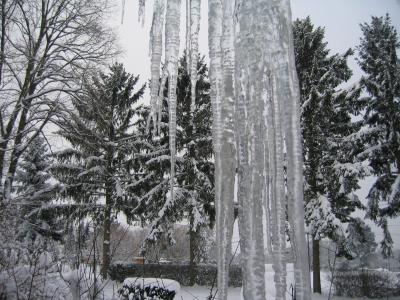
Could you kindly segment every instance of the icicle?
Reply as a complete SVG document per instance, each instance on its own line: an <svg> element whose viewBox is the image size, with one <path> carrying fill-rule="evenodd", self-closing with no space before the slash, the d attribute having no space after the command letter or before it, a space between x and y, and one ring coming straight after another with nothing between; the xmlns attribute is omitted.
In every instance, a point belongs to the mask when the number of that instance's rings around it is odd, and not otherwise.
<svg viewBox="0 0 400 300"><path fill-rule="evenodd" d="M208 0L209 48L210 66L209 75L211 87L210 88L210 95L212 104L213 118L213 136L215 175L215 199L214 201L216 209L216 224L217 228L216 233L216 238L219 249L227 245L221 245L220 240L223 235L221 227L220 212L222 208L220 203L221 195L221 188L222 180L221 176L222 172L221 167L221 140L222 132L221 109L221 102L223 89L222 86L222 65L221 52L222 20L222 6L220 0ZM221 267L221 260L218 248L218 289L221 289L223 294L225 289L220 286L220 277L225 278L226 267Z"/></svg>
<svg viewBox="0 0 400 300"><path fill-rule="evenodd" d="M121 25L122 25L124 21L125 9L125 4L126 0L123 0L122 2L122 6L121 21Z"/></svg>
<svg viewBox="0 0 400 300"><path fill-rule="evenodd" d="M241 210L239 216L239 230L241 246L243 281L243 297L247 300L264 300L266 291L265 286L265 259L263 235L263 212L262 199L264 156L262 126L262 118L264 103L261 93L261 86L264 70L262 53L264 49L257 38L263 35L263 27L259 25L259 4L254 1L237 3L235 15L235 74L236 96L236 117L237 121L236 136L238 151L238 175L239 183L238 198Z"/></svg>
<svg viewBox="0 0 400 300"><path fill-rule="evenodd" d="M189 54L190 58L188 68L190 74L191 88L191 103L190 110L193 120L195 108L196 89L197 75L198 51L198 38L200 26L200 20L201 0L190 0L190 15L189 13L190 19L190 40L189 45L190 43ZM196 131L193 123L193 131Z"/></svg>
<svg viewBox="0 0 400 300"><path fill-rule="evenodd" d="M285 232L285 195L283 154L283 144L281 104L280 92L276 84L276 75L273 75L272 80L272 87L273 117L273 127L274 135L273 139L275 146L275 157L273 157L274 171L274 199L271 213L274 221L272 228L273 244L272 242L273 258L273 267L275 274L274 278L275 284L276 299L285 299L286 287L286 264L284 252L286 243Z"/></svg>
<svg viewBox="0 0 400 300"><path fill-rule="evenodd" d="M150 103L151 109L147 123L147 129L148 131L151 121L154 128L159 134L159 123L161 119L161 115L158 108L162 106L162 94L159 98L160 84L160 69L162 53L162 36L164 21L164 8L165 4L164 0L155 0L154 5L153 17L151 30L150 35L150 41L151 69L150 99ZM164 85L160 85L162 90L165 85L165 81Z"/></svg>
<svg viewBox="0 0 400 300"><path fill-rule="evenodd" d="M176 153L176 92L178 69L179 42L180 16L180 12L181 0L168 0L167 3L166 17L165 32L165 54L166 64L164 70L168 76L168 92L169 114L169 138L171 161L171 170L170 174L171 178L171 201L174 201L174 185ZM164 90L162 85L160 91Z"/></svg>
<svg viewBox="0 0 400 300"><path fill-rule="evenodd" d="M221 104L223 92L222 83L222 67L221 48L222 24L222 5L221 0L208 0L208 21L209 27L208 31L209 43L209 48L210 66L209 75L211 87L210 92L213 114L213 142L215 158L215 169L217 173L219 170L219 162L221 142L222 133ZM218 174L215 174L216 178L217 189L220 182ZM216 190L216 196L220 195ZM216 204L219 202L219 199Z"/></svg>
<svg viewBox="0 0 400 300"><path fill-rule="evenodd" d="M303 156L301 144L300 119L300 97L295 64L294 55L290 6L289 0L282 0L278 7L273 8L274 14L272 19L275 20L275 42L272 47L275 48L275 55L272 59L277 80L277 87L284 110L281 115L281 119L286 121L283 124L284 128L287 156L287 187L288 209L289 222L291 227L293 240L291 241L294 255L296 290L296 299L311 299L310 280L308 266L308 256L306 251L307 247L305 236L304 221L303 182Z"/></svg>
<svg viewBox="0 0 400 300"><path fill-rule="evenodd" d="M219 191L217 211L218 244L223 246L218 248L218 285L219 299L227 300L227 291L229 276L229 265L231 253L231 248L233 225L233 205L235 185L236 161L236 152L234 132L235 128L234 117L234 88L233 81L234 59L234 47L233 43L234 37L233 18L234 2L229 0L224 0L222 3L222 19L218 24L222 29L221 39L219 43L220 47L222 67L222 77L221 92L222 98L220 116L223 127L222 126L221 146L219 154L220 164L219 179ZM192 81L195 73L194 64L194 58L192 58ZM197 58L195 61L197 66ZM194 91L192 84L192 91Z"/></svg>
<svg viewBox="0 0 400 300"><path fill-rule="evenodd" d="M191 26L191 22L190 15L191 11L190 10L191 4L191 0L186 0L186 44L186 54L185 52L186 58L186 63L188 75L190 76L190 42Z"/></svg>
<svg viewBox="0 0 400 300"><path fill-rule="evenodd" d="M280 68L287 73L287 77L284 77L288 84L286 89L283 89L285 95L283 105L286 109L286 113L284 116L284 121L287 150L288 198L288 213L290 225L292 229L292 235L294 239L292 242L295 264L296 298L302 300L311 299L310 279L308 267L307 242L306 244L304 225L303 179L303 165L301 137L299 104L300 100L299 88L295 64L293 42L290 4L290 0L282 0L282 16L278 19L286 23L279 26L282 45L286 48L286 68Z"/></svg>
<svg viewBox="0 0 400 300"><path fill-rule="evenodd" d="M145 18L145 1L147 0L139 0L138 18L138 22L141 23L142 26L144 26Z"/></svg>

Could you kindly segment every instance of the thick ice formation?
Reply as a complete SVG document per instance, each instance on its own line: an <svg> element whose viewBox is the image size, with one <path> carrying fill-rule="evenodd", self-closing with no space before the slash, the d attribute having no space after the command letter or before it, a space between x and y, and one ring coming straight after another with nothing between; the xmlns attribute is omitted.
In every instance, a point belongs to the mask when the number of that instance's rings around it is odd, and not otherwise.
<svg viewBox="0 0 400 300"><path fill-rule="evenodd" d="M238 174L239 227L243 275L243 299L266 299L265 276L265 255L272 256L277 299L285 299L286 289L286 236L285 219L287 214L289 218L291 243L293 251L297 299L310 299L310 286L304 229L303 189L299 112L299 91L294 61L289 0L208 0L209 44L211 96L213 111L213 136L215 159L215 198L217 221L218 261L218 281L219 299L227 299L227 286L232 234L235 176ZM171 161L171 201L173 201L174 182L176 114L176 89L179 42L180 0L167 0L165 31L165 64L159 84L161 58L164 0L155 0L151 38L152 57L151 112L149 119L157 126L165 82L168 78L169 125ZM186 41L187 61L191 79L191 112L194 117L198 51L198 39L200 15L200 0L186 0ZM143 14L144 0L139 0Z"/></svg>

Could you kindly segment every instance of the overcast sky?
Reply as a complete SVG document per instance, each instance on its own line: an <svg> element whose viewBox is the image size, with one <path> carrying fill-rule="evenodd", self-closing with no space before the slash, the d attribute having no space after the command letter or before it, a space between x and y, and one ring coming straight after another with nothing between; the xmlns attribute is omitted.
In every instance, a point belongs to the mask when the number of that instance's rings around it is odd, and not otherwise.
<svg viewBox="0 0 400 300"><path fill-rule="evenodd" d="M394 26L400 33L400 0L291 0L293 19L309 16L315 26L325 27L325 36L328 43L328 48L332 49L332 53L342 53L350 47L354 49L359 42L361 35L359 23L370 22L372 16L382 16L389 12ZM130 73L140 74L142 83L147 82L150 75L149 42L149 35L152 13L151 1L147 1L145 24L143 28L138 22L137 14L137 0L126 0L123 24L121 24L122 7L117 8L112 22L119 36L120 46L125 53L118 59L123 62ZM200 38L200 52L206 56L208 52L207 23L207 0L202 0L202 8ZM390 227L396 248L400 248L400 221L390 221ZM349 84L359 79L361 72L353 57L348 63L353 70L354 75ZM362 183L363 189L359 192L361 199L365 197L372 180ZM377 241L381 240L382 236L380 230L375 229ZM183 50L184 40L184 28L181 32L181 50ZM181 17L181 23L183 29L185 16ZM120 5L125 0L120 0ZM145 98L148 99L148 93Z"/></svg>
<svg viewBox="0 0 400 300"><path fill-rule="evenodd" d="M326 39L328 42L328 46L332 51L341 53L350 47L354 48L359 42L361 36L360 23L369 22L372 15L377 16L384 16L387 12L391 16L393 24L400 33L400 0L291 0L293 19L310 16L313 23L317 26L325 27ZM150 60L148 55L149 49L149 35L152 13L152 9L151 5L154 1L147 1L145 26L141 27L137 20L137 4L138 0L125 0L125 12L124 21L121 25L121 15L122 9L117 9L115 15L115 26L118 33L121 47L124 51L124 55L120 58L125 65L128 71L135 74L140 74L144 82L150 77ZM202 0L202 10L200 36L200 53L207 55L208 51L207 24L207 0ZM356 80L361 74L353 58L349 63L355 73L353 80ZM184 40L184 29L181 30L181 50L183 50ZM184 23L185 16L181 20L182 28L184 27ZM121 4L124 0L117 0ZM185 5L185 1L181 1L183 6Z"/></svg>

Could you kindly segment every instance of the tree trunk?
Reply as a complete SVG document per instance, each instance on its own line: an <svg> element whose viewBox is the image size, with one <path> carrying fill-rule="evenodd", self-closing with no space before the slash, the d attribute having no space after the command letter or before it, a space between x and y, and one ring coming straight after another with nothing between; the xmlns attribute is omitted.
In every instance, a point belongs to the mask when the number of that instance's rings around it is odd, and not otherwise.
<svg viewBox="0 0 400 300"><path fill-rule="evenodd" d="M108 185L106 193L106 200L104 216L103 233L103 256L101 274L104 280L105 279L106 279L108 275L108 270L110 266L111 259L110 254L110 239L111 233L110 235L111 227L111 196L112 198L111 190L111 186L109 182Z"/></svg>
<svg viewBox="0 0 400 300"><path fill-rule="evenodd" d="M313 292L321 294L321 288L320 269L320 249L319 240L317 240L313 238L312 248L313 252Z"/></svg>
<svg viewBox="0 0 400 300"><path fill-rule="evenodd" d="M10 156L10 163L7 172L5 180L3 195L4 199L9 199L12 188L14 178L18 163L20 157L22 153L20 147L22 143L23 137L23 133L27 124L27 117L30 107L31 101L29 101L23 105L25 105L22 111L17 130L16 136L14 142L13 149Z"/></svg>
<svg viewBox="0 0 400 300"><path fill-rule="evenodd" d="M189 257L189 275L190 285L192 286L196 283L195 281L196 277L195 270L195 266L196 246L196 232L194 231L193 224L194 224L193 215L191 214L190 218L189 239L189 246L190 250Z"/></svg>

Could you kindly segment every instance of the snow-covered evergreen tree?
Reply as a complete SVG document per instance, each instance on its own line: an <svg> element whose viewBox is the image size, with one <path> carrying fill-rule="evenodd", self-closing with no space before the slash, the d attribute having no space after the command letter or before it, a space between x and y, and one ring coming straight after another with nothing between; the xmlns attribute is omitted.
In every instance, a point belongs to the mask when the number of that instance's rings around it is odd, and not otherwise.
<svg viewBox="0 0 400 300"><path fill-rule="evenodd" d="M186 64L186 55L179 62L177 86L177 94L176 173L173 202L170 196L170 161L168 121L168 109L166 99L164 99L159 127L159 132L146 130L149 111L148 107L142 107L137 110L143 115L137 122L138 130L147 138L148 142L137 157L140 166L135 177L135 182L131 185L131 189L136 192L137 196L146 208L144 213L146 221L150 221L151 229L149 239L157 239L160 234L169 234L168 226L185 218L190 222L190 234L192 255L191 260L193 264L195 259L194 255L196 251L195 241L202 226L207 226L213 222L214 214L213 202L214 198L214 183L213 179L214 165L212 161L212 140L211 125L212 117L209 93L208 70L203 58L198 61L197 71L196 98L194 111L192 110L191 93L191 83Z"/></svg>
<svg viewBox="0 0 400 300"><path fill-rule="evenodd" d="M143 145L132 126L135 112L134 105L143 95L145 86L140 87L138 91L134 90L139 78L126 72L122 64L115 64L110 67L109 75L101 73L86 81L82 93L72 99L73 109L66 109L64 114L59 116L58 125L60 129L59 134L71 144L71 147L55 154L58 162L52 169L57 178L64 186L64 194L75 202L80 214L96 216L95 212L101 212L103 223L103 252L102 275L106 277L110 261L110 230L112 213L123 210L127 211L131 216L133 211L137 206L137 200L129 190L129 186L133 181L132 177L135 163L134 156Z"/></svg>
<svg viewBox="0 0 400 300"><path fill-rule="evenodd" d="M358 178L363 172L362 164L356 162L357 147L348 140L349 136L357 130L358 124L352 123L349 109L359 94L359 89L355 87L348 90L339 89L338 86L348 80L352 73L347 64L348 57L353 54L351 48L342 55L329 55L329 50L324 39L324 29L320 27L314 28L309 17L303 20L296 20L293 25L296 65L300 87L301 111L301 123L303 142L303 151L305 170L305 184L304 191L306 207L306 221L313 239L313 286L314 292L321 292L320 278L319 247L319 240L324 237L329 237L339 241L344 232L342 228L342 223L351 220L350 214L361 204L354 192L358 187Z"/></svg>
<svg viewBox="0 0 400 300"><path fill-rule="evenodd" d="M390 255L393 242L388 230L386 218L398 217L400 210L400 62L398 56L400 48L400 42L398 34L391 22L391 18L387 15L383 17L372 17L371 24L365 23L360 26L363 34L359 48L359 64L365 75L362 79L362 84L368 96L359 101L359 108L363 116L363 126L359 135L361 141L365 144L365 148L359 157L368 161L376 179L367 196L368 200L367 215L379 225L384 231L384 238L381 242L381 247L384 255Z"/></svg>
<svg viewBox="0 0 400 300"><path fill-rule="evenodd" d="M20 239L22 237L30 239L32 243L38 236L60 240L61 236L59 232L59 227L57 224L57 217L51 207L51 201L56 199L57 185L50 183L51 175L49 171L52 161L48 152L48 148L44 138L40 136L36 136L26 150L23 155L16 173L16 196L14 200L17 204L23 223L18 234Z"/></svg>
<svg viewBox="0 0 400 300"><path fill-rule="evenodd" d="M12 194L12 201L4 204L0 210L0 290L0 298L45 299L50 293L54 296L54 291L49 283L48 273L56 264L56 257L58 257L58 247L63 237L63 224L53 205L56 198L57 187L48 170L52 162L45 139L39 135L28 137L32 141L24 151L19 162L19 166L16 171Z"/></svg>

